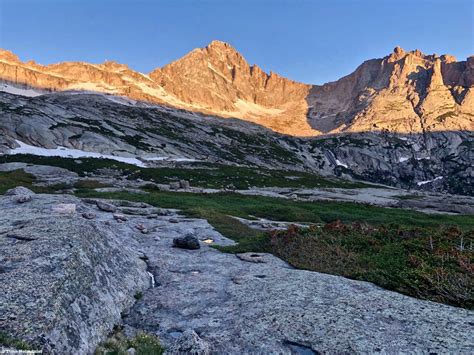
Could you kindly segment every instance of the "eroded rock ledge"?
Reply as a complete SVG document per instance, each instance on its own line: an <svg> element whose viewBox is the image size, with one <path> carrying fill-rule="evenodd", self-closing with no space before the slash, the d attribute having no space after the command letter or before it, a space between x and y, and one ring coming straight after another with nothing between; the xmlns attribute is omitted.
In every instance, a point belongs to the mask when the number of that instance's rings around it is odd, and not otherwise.
<svg viewBox="0 0 474 355"><path fill-rule="evenodd" d="M99 341L105 338L114 324L121 323L127 336L142 330L158 335L169 350L176 351L177 345L196 346L204 353L316 353L320 352L381 353L415 352L470 353L474 350L472 335L474 313L467 310L415 299L379 288L369 283L350 280L341 277L294 269L272 255L251 253L238 257L220 252L207 244L233 244L203 220L184 218L175 211L158 209L145 204L107 200L112 207L110 212L98 209L96 200L81 200L67 195L33 195L30 201L20 203L12 196L0 197L0 283L4 292L0 292L0 329L10 335L42 346L45 351L60 354L84 354L92 352ZM200 240L201 249L187 250L172 247L173 238L191 233ZM133 297L139 290L144 294L137 300ZM149 272L156 282L152 288Z"/></svg>

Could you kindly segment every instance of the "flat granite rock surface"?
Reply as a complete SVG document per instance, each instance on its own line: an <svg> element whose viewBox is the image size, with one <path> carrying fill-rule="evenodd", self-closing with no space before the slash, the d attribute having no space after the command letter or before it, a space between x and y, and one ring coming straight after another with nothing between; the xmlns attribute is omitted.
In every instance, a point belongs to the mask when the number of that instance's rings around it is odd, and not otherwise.
<svg viewBox="0 0 474 355"><path fill-rule="evenodd" d="M271 353L288 354L339 353L474 353L474 312L441 304L416 299L382 289L372 284L330 275L294 269L284 262L270 254L252 253L238 256L221 252L211 246L234 244L212 228L205 220L185 218L175 210L157 209L147 205L116 201L106 201L118 208L114 213L99 210L95 200L82 200L66 195L34 195L31 201L20 204L10 196L0 197L0 329L17 338L48 344L47 351L60 354L91 354L97 343L108 335L114 323L123 325L125 333L130 336L140 330L159 335L164 346L173 348L182 336L198 337L213 354ZM191 233L200 240L201 249L188 250L172 247L173 239ZM138 301L132 296L139 291L143 292ZM127 218L114 218L114 214L125 215Z"/></svg>

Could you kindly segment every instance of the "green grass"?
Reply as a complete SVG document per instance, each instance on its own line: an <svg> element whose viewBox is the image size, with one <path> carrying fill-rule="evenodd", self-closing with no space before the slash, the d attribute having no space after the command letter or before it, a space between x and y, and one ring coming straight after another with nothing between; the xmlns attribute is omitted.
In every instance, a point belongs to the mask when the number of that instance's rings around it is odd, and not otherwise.
<svg viewBox="0 0 474 355"><path fill-rule="evenodd" d="M60 190L71 188L72 186L65 184L58 184L47 186L32 186L36 179L32 174L26 173L22 169L8 172L0 172L0 195L4 194L8 190L15 187L19 186L23 186L28 188L37 193L57 193L62 191ZM88 184L80 184L80 186L91 186Z"/></svg>
<svg viewBox="0 0 474 355"><path fill-rule="evenodd" d="M348 225L335 221L322 228L301 229L294 226L283 232L274 232L269 236L271 252L298 268L343 276L354 279L372 282L384 288L419 298L470 309L474 309L474 264L474 230L466 232L454 227L448 228L404 228L392 226L380 226L376 228L361 224Z"/></svg>
<svg viewBox="0 0 474 355"><path fill-rule="evenodd" d="M8 190L17 186L21 186L30 187L35 179L33 175L26 173L22 170L17 170L9 172L0 172L0 195L5 193Z"/></svg>
<svg viewBox="0 0 474 355"><path fill-rule="evenodd" d="M208 194L196 194L172 192L150 191L146 196L124 192L104 193L83 190L78 192L80 196L121 199L146 202L152 205L165 208L178 208L187 216L207 219L210 224L223 235L238 242L236 246L216 248L226 252L270 252L284 259L295 267L338 275L372 282L382 287L416 297L468 308L473 308L473 298L470 290L473 286L473 242L474 220L473 216L431 215L411 210L386 208L346 202L304 202L257 196L245 196L232 193ZM270 233L254 230L230 216L236 216L251 219L257 217L294 222L325 223L325 227L314 226L307 229L290 228L284 232ZM458 250L460 245L464 245L464 251Z"/></svg>
<svg viewBox="0 0 474 355"><path fill-rule="evenodd" d="M144 180L151 180L162 183L167 183L181 179L189 180L192 186L206 187L211 188L221 188L232 187L238 189L247 189L251 187L297 187L354 188L373 187L373 185L357 182L353 182L337 179L324 178L317 175L304 172L292 171L272 170L261 168L252 168L221 165L217 165L211 168L178 169L176 168L155 168L141 169L129 177L132 179L140 178Z"/></svg>
<svg viewBox="0 0 474 355"><path fill-rule="evenodd" d="M149 190L149 194L144 195L124 192L102 193L85 190L81 190L77 193L82 196L124 199L147 202L152 205L167 208L175 208L183 210L187 215L203 215L210 212L246 218L253 216L275 220L294 222L324 223L336 220L347 222L363 221L374 225L383 224L397 224L412 227L433 227L447 225L455 225L462 229L474 229L474 220L473 216L451 215L432 215L405 209L387 208L348 202L319 201L313 202L296 201L278 198L255 196L247 196L234 193L200 194Z"/></svg>
<svg viewBox="0 0 474 355"><path fill-rule="evenodd" d="M10 336L3 332L0 332L0 346L17 349L18 350L33 350L33 347L28 344L25 342L19 339L14 338Z"/></svg>
<svg viewBox="0 0 474 355"><path fill-rule="evenodd" d="M110 187L111 185L103 183L99 181L91 179L92 180L80 180L75 183L74 183L73 187L77 189L90 189L101 188Z"/></svg>
<svg viewBox="0 0 474 355"><path fill-rule="evenodd" d="M130 179L141 179L165 184L182 179L190 180L192 186L211 188L225 188L230 187L240 189L246 189L250 187L267 187L348 188L378 187L377 186L360 182L355 182L334 178L327 178L306 172L275 170L253 167L244 167L214 164L200 163L196 165L190 164L186 167L172 168L168 167L158 168L142 168L108 159L81 158L78 164L78 159L54 157L44 157L28 155L0 156L0 163L13 162L23 162L32 164L57 166L77 173L81 176L85 176L87 172L96 172L103 168L119 170Z"/></svg>
<svg viewBox="0 0 474 355"><path fill-rule="evenodd" d="M160 355L164 353L164 349L161 345L158 338L156 336L146 333L138 333L134 338L130 339L126 338L121 331L115 331L107 340L100 344L95 351L95 355L127 355L127 350L130 348L134 348L137 355Z"/></svg>

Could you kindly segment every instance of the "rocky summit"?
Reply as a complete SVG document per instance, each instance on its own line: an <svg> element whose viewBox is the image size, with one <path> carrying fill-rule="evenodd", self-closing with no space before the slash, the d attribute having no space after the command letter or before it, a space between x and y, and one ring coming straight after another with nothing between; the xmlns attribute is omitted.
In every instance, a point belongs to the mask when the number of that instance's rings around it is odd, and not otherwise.
<svg viewBox="0 0 474 355"><path fill-rule="evenodd" d="M135 100L165 105L222 117L234 117L258 124L284 134L300 136L313 136L331 133L379 131L386 130L397 133L412 133L419 134L435 131L472 130L474 126L474 57L470 57L465 61L458 61L451 55L427 55L417 50L407 52L398 46L387 57L365 61L352 73L336 81L322 85L303 84L284 78L273 72L267 74L256 65L249 65L242 55L228 43L213 41L207 47L195 49L180 59L146 74L134 71L125 65L109 61L101 64L93 64L82 62L67 62L42 66L33 61L23 62L8 50L0 50L0 77L5 90L10 84L26 89L31 96L39 93L34 92L75 90L99 92L122 96Z"/></svg>
<svg viewBox="0 0 474 355"><path fill-rule="evenodd" d="M268 74L255 65L249 65L242 55L228 43L213 41L207 47L195 49L180 59L146 74L135 72L125 65L109 61L102 64L75 62L41 65L32 61L24 62L7 50L0 50L0 153L23 153L78 156L87 152L92 157L106 157L145 166L155 165L161 161L195 161L314 172L321 175L363 180L400 187L426 189L472 195L472 133L474 126L474 56L460 62L450 55L426 55L419 51L406 51L397 46L386 58L367 60L352 73L336 81L322 85L311 85L294 82L273 73Z"/></svg>

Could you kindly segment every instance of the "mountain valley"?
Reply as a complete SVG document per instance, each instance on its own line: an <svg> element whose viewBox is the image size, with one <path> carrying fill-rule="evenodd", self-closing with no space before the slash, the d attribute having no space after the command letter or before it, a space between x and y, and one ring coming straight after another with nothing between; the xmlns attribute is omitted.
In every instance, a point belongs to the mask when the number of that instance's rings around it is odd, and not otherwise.
<svg viewBox="0 0 474 355"><path fill-rule="evenodd" d="M226 42L214 41L204 48L197 48L174 62L144 74L112 61L99 64L72 62L44 65L32 61L22 62L14 53L0 49L0 282L6 291L0 293L0 352L35 350L45 354L170 354L208 354L435 353L472 353L474 226L473 151L474 133L474 56L460 62L450 55L426 55L417 50L407 52L397 46L387 57L365 61L351 74L322 86L296 82L249 64L239 52Z"/></svg>

